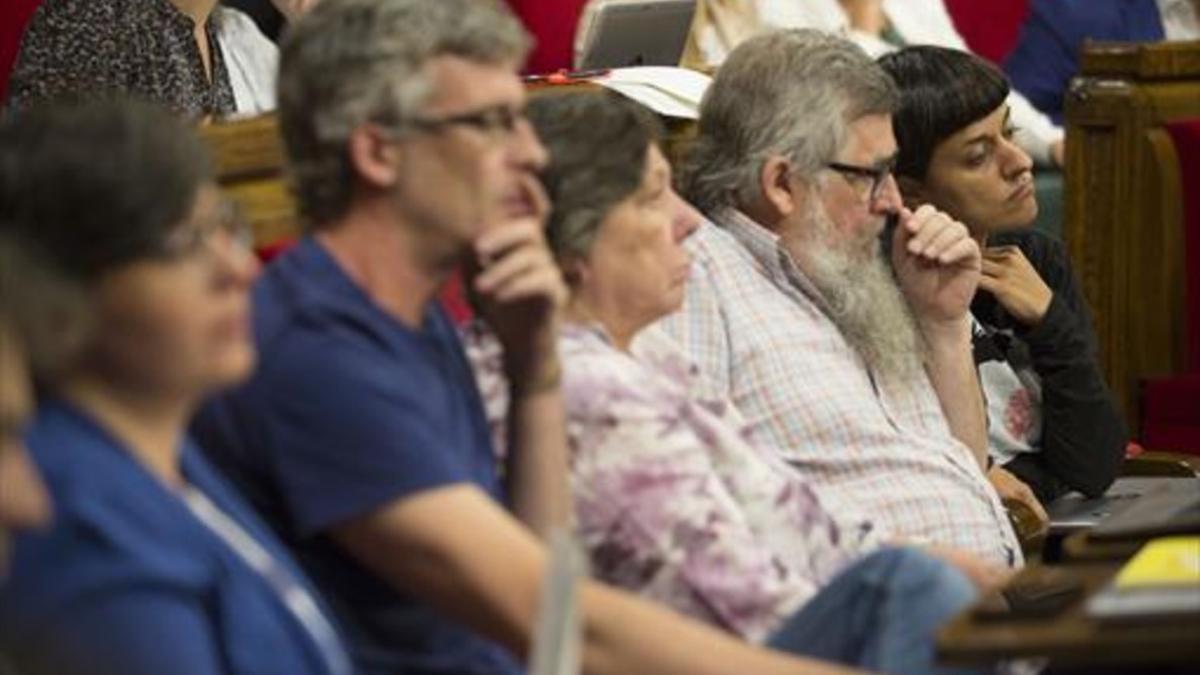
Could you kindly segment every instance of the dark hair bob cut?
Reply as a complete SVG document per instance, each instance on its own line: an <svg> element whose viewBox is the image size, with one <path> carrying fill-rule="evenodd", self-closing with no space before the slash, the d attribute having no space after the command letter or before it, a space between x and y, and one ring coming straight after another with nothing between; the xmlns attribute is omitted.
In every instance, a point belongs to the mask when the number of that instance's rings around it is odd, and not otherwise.
<svg viewBox="0 0 1200 675"><path fill-rule="evenodd" d="M912 46L880 57L879 63L895 81L901 93L901 103L893 115L893 129L899 147L896 174L918 180L924 180L933 153L938 144L961 129L985 117L1004 103L1010 92L1009 82L999 69L988 61L968 52L934 46Z"/></svg>

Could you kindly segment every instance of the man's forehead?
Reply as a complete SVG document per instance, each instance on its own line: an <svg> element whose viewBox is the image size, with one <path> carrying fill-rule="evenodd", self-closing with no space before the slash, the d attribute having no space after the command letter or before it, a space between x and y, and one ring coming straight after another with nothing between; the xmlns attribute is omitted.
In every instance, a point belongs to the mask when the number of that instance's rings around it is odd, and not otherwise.
<svg viewBox="0 0 1200 675"><path fill-rule="evenodd" d="M860 163L871 164L889 159L897 153L898 149L892 126L892 118L890 114L867 114L847 124L847 136L841 157Z"/></svg>
<svg viewBox="0 0 1200 675"><path fill-rule="evenodd" d="M516 64L511 62L487 63L452 55L443 55L432 58L425 66L425 72L430 84L428 107L435 110L459 110L507 104L520 105L525 100L525 89L518 75Z"/></svg>

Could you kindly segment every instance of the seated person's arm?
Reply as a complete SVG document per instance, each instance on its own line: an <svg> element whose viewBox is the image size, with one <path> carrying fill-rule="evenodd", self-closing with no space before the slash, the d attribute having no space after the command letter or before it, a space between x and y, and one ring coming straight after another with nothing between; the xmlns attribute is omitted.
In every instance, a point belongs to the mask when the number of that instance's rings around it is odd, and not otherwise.
<svg viewBox="0 0 1200 675"><path fill-rule="evenodd" d="M537 535L544 537L557 528L565 527L570 514L570 499L567 481L565 414L560 386L561 370L557 349L560 315L567 293L562 277L545 242L542 218L525 218L485 232L475 244L477 255L490 262L481 270L469 268L466 280L474 293L476 307L501 344L502 360L509 390L506 486L514 515ZM548 201L541 188L532 178L524 186L538 213L548 212Z"/></svg>
<svg viewBox="0 0 1200 675"><path fill-rule="evenodd" d="M333 528L332 535L358 559L396 586L410 592L487 636L505 643L518 654L526 654L534 626L540 584L547 558L538 541L482 492L471 486L461 485L428 490ZM591 582L583 582L582 597L585 672L599 674L689 674L842 672L835 668L791 658L749 646L729 636L691 622L628 595Z"/></svg>
<svg viewBox="0 0 1200 675"><path fill-rule="evenodd" d="M964 226L927 204L911 214L905 213L895 233L892 247L893 265L901 288L916 318L926 345L925 368L952 434L971 451L982 470L986 465L988 443L985 405L974 361L968 310L979 280L981 265L981 253Z"/></svg>
<svg viewBox="0 0 1200 675"><path fill-rule="evenodd" d="M1005 246L990 250L988 255L999 276L991 290L998 300L1021 325L1019 332L1029 347L1033 368L1041 380L1043 428L1039 458L1010 463L1011 472L1036 487L1042 500L1056 498L1055 482L1093 497L1103 493L1117 476L1128 437L1124 422L1096 361L1095 337L1086 301L1080 293L1063 244L1047 237L1034 234L1022 240L1021 247ZM1032 311L1023 309L1021 298L1026 287L1037 288L1042 299ZM1035 474L1044 466L1058 481Z"/></svg>

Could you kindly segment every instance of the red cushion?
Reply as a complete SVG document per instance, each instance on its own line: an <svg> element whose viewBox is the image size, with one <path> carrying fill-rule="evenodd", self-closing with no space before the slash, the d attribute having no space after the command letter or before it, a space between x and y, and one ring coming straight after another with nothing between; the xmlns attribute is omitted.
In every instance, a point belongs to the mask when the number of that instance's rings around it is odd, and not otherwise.
<svg viewBox="0 0 1200 675"><path fill-rule="evenodd" d="M575 30L587 0L507 0L510 6L537 41L527 63L526 73L547 73L572 67Z"/></svg>
<svg viewBox="0 0 1200 675"><path fill-rule="evenodd" d="M1200 118L1166 125L1172 137L1178 157L1183 198L1183 229L1185 252L1185 282L1186 314L1185 361L1187 372L1200 373L1200 192L1196 188L1200 183Z"/></svg>
<svg viewBox="0 0 1200 675"><path fill-rule="evenodd" d="M947 9L956 27L972 51L996 63L1001 63L1015 45L1021 27L1028 13L1029 0L944 0Z"/></svg>
<svg viewBox="0 0 1200 675"><path fill-rule="evenodd" d="M19 51L20 43L26 27L36 10L43 0L4 0L0 5L0 101L6 98L8 80L17 55Z"/></svg>
<svg viewBox="0 0 1200 675"><path fill-rule="evenodd" d="M474 312L467 300L461 273L456 272L444 286L439 294L439 299L443 308L455 324L460 326L470 321L474 317Z"/></svg>
<svg viewBox="0 0 1200 675"><path fill-rule="evenodd" d="M294 246L296 241L292 239L285 239L273 243L257 247L255 251L260 261L265 264L269 262Z"/></svg>
<svg viewBox="0 0 1200 675"><path fill-rule="evenodd" d="M1142 411L1143 443L1150 447L1200 455L1200 193L1194 187L1200 184L1200 119L1168 124L1167 128L1173 139L1180 166L1180 183L1182 187L1185 258L1185 305L1186 311L1185 362L1186 374L1146 382L1143 387Z"/></svg>
<svg viewBox="0 0 1200 675"><path fill-rule="evenodd" d="M1143 425L1142 444L1153 449L1200 455L1200 374L1182 376L1149 381L1143 385Z"/></svg>

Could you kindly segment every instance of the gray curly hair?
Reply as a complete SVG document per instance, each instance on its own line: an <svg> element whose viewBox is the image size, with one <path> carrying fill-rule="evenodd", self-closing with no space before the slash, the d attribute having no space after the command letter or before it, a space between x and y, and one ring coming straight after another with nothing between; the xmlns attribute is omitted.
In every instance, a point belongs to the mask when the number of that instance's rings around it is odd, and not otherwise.
<svg viewBox="0 0 1200 675"><path fill-rule="evenodd" d="M531 39L514 16L495 0L323 0L288 29L280 50L279 115L294 190L307 228L318 228L343 215L348 207L354 182L346 145L354 129L369 121L393 128L402 128L416 116L433 88L423 70L434 57L450 55L488 64L521 63L529 51Z"/></svg>
<svg viewBox="0 0 1200 675"><path fill-rule="evenodd" d="M760 170L770 156L784 156L791 161L801 178L813 180L845 143L847 124L867 114L892 114L899 102L898 90L888 74L857 46L841 38L812 29L773 31L749 39L734 50L720 68L702 103L698 136L689 152L681 177L682 191L695 206L708 213L746 205L758 195Z"/></svg>

